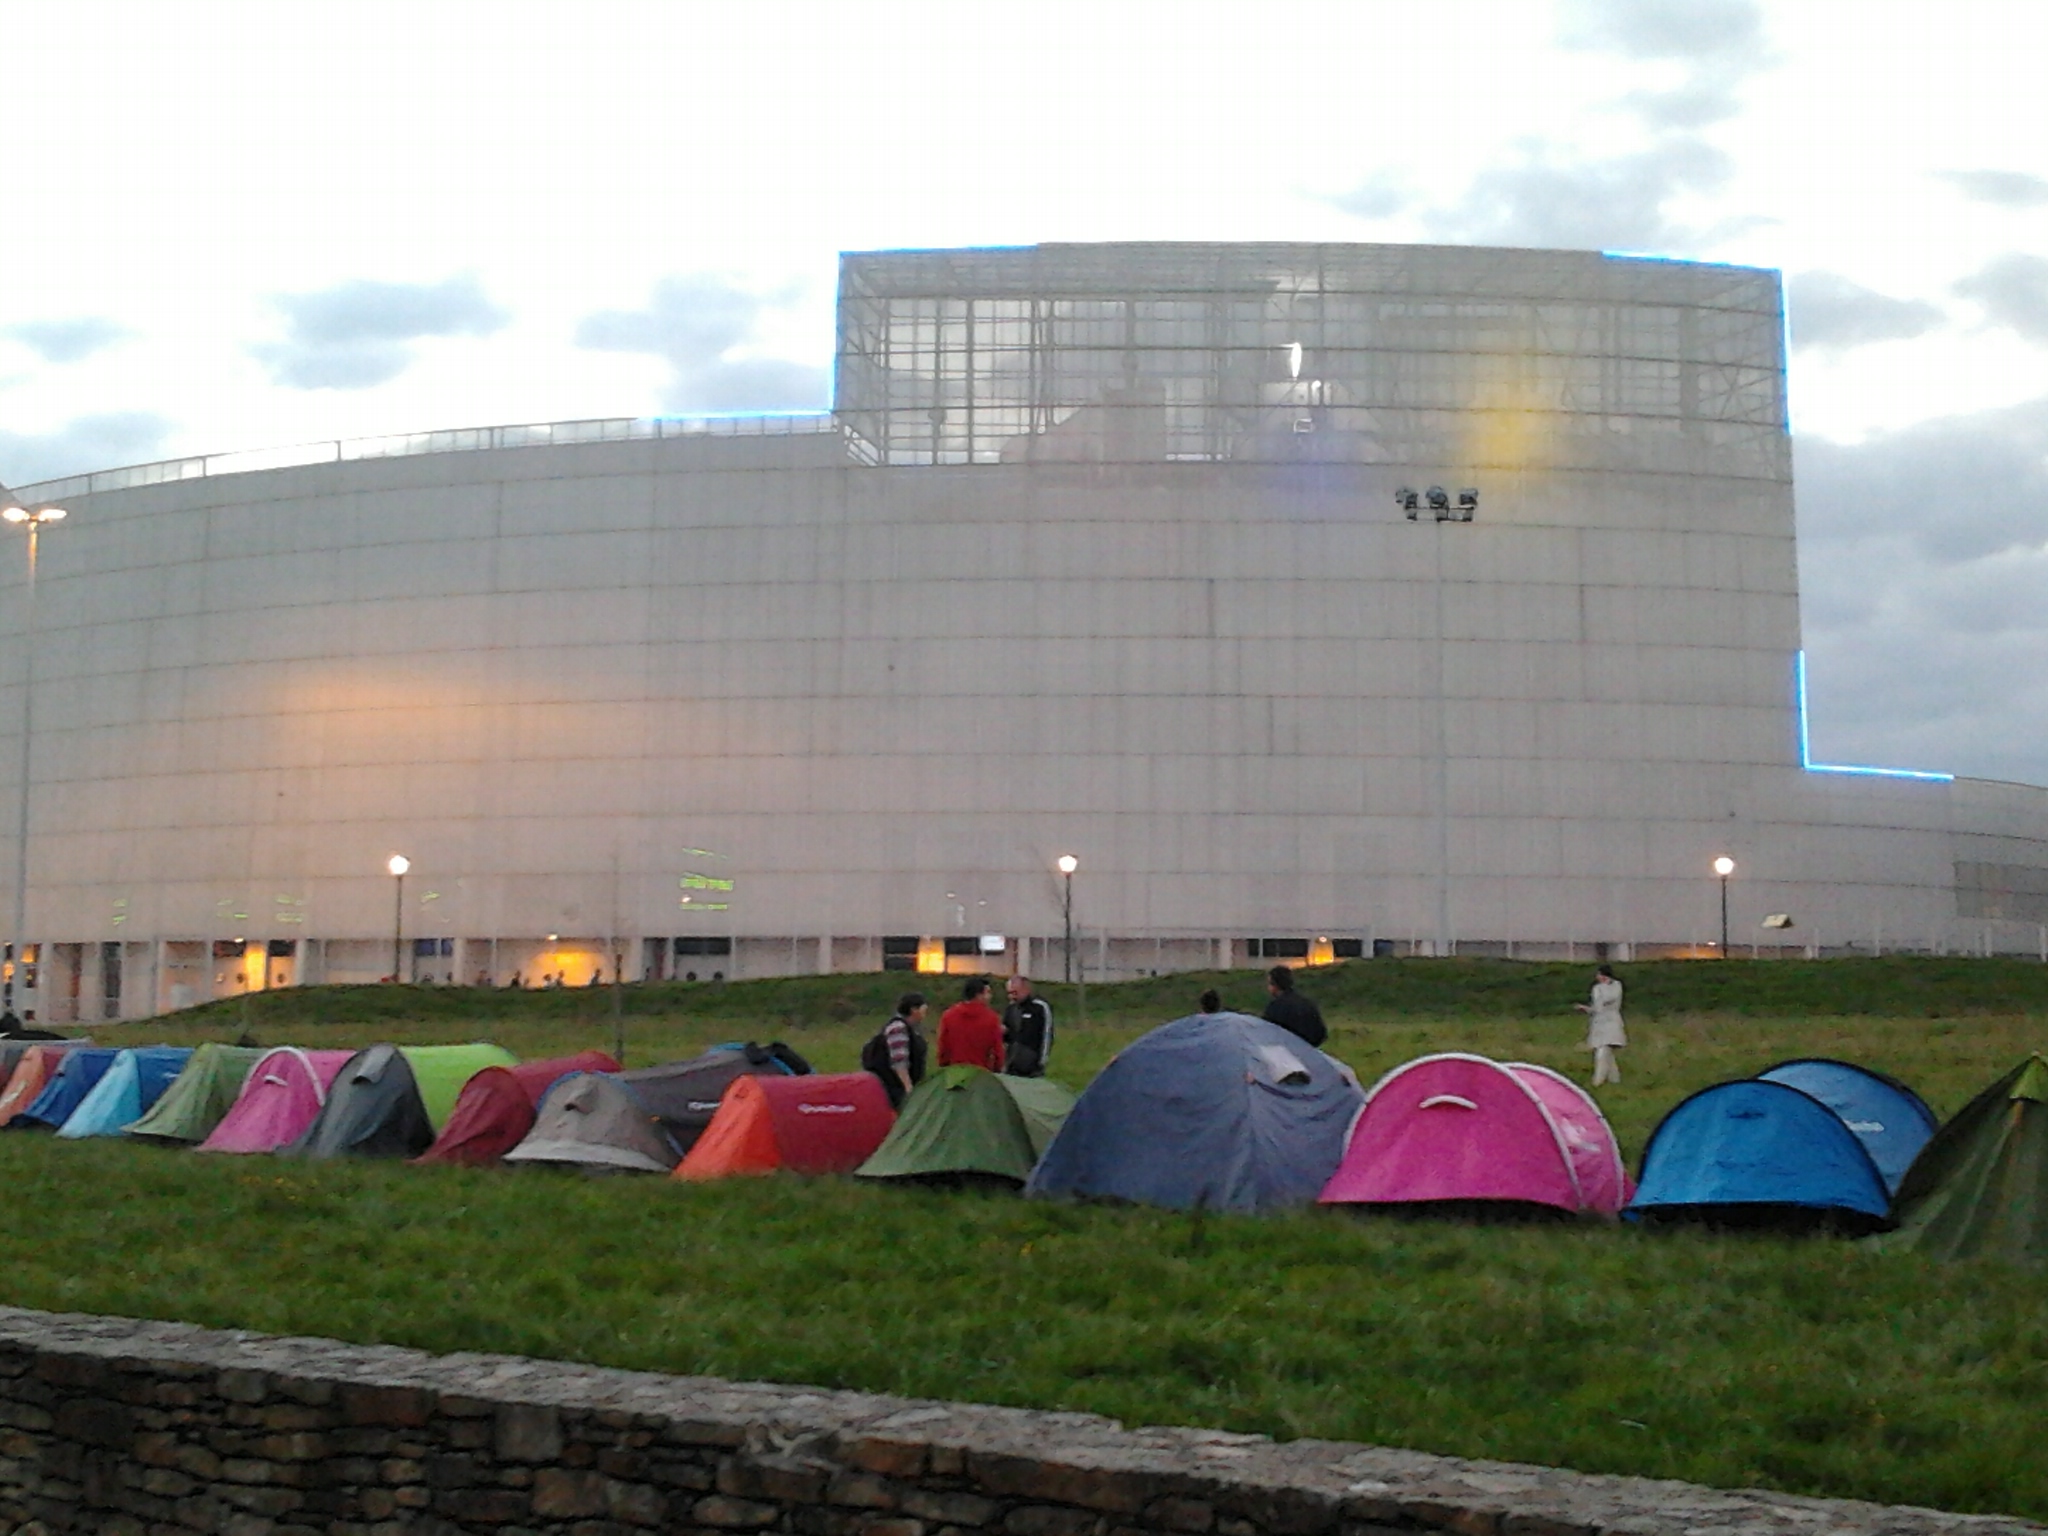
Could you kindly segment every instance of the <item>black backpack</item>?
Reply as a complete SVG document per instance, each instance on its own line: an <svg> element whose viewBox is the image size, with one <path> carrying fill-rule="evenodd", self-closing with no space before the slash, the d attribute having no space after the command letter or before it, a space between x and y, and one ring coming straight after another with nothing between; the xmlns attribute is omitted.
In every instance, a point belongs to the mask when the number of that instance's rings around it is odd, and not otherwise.
<svg viewBox="0 0 2048 1536"><path fill-rule="evenodd" d="M891 1064L886 1026L868 1040L862 1048L860 1062L861 1068L884 1080L885 1085L897 1083ZM913 1085L924 1078L927 1062L927 1046L922 1034L915 1025L907 1024L910 1049L909 1074Z"/></svg>

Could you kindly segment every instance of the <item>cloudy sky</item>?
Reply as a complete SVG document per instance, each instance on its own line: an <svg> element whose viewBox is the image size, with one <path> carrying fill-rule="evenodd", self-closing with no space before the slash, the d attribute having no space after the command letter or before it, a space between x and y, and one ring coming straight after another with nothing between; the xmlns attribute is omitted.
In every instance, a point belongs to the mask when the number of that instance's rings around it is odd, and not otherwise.
<svg viewBox="0 0 2048 1536"><path fill-rule="evenodd" d="M8 92L0 101L0 480L14 483L158 457L436 427L651 413L818 407L826 402L836 252L880 247L1121 239L1453 241L1653 252L1781 268L1791 296L1803 577L1817 756L2048 782L2048 98L2041 81L2048 11L2038 0L895 0L668 0L664 3L377 0L0 0Z"/></svg>

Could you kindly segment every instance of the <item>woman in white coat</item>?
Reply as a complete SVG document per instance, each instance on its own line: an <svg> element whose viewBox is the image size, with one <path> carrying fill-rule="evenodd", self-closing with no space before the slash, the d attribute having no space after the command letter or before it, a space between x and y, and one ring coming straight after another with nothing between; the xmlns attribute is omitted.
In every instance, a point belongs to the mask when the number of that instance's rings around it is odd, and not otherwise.
<svg viewBox="0 0 2048 1536"><path fill-rule="evenodd" d="M1588 1026L1585 1044L1594 1054L1593 1087L1621 1082L1615 1051L1628 1043L1621 1008L1624 989L1610 968L1604 964L1598 967L1589 1002L1577 1004L1578 1010L1588 1015Z"/></svg>

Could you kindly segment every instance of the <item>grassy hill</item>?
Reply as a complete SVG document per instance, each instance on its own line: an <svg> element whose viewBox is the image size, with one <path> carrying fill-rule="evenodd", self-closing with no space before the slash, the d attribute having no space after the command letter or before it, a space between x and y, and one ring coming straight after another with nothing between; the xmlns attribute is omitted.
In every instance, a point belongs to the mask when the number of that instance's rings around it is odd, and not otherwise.
<svg viewBox="0 0 2048 1536"><path fill-rule="evenodd" d="M1271 1218L1218 1218L789 1178L693 1186L653 1179L206 1157L120 1143L71 1143L0 1134L0 1176L10 1193L9 1298L26 1305L183 1319L224 1326L1106 1412L1126 1419L1365 1440L1462 1455L2048 1517L2048 1285L2041 1274L1986 1262L1945 1266L1841 1241L1643 1231L1617 1225L1473 1226L1315 1210ZM2048 1049L2048 967L1992 960L1889 959L1624 965L1631 1033L1623 1084L1600 1095L1632 1162L1659 1115L1696 1086L1801 1054L1839 1055L1895 1072L1946 1113L2028 1050ZM1455 1048L1550 1064L1587 1080L1578 1014L1590 966L1375 960L1313 973L1302 982L1333 1023L1331 1049L1368 1079L1421 1051ZM329 1045L490 1037L529 1057L612 1040L610 993L359 987L292 990L94 1032L117 1042L235 1037ZM628 988L621 997L631 1060L645 1064L733 1038L786 1038L826 1069L847 1069L908 976L887 975ZM1085 1025L1072 989L1048 987L1061 1026L1055 1073L1078 1086L1143 1029L1185 1013L1206 984L1243 1009L1263 1001L1256 975L1237 972L1089 987Z"/></svg>

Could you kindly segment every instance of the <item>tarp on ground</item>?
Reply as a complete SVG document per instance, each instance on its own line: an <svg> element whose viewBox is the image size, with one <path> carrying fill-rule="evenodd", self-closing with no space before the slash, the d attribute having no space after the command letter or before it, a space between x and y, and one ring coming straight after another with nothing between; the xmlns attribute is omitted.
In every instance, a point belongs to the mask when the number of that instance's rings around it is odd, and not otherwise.
<svg viewBox="0 0 2048 1536"><path fill-rule="evenodd" d="M710 1123L674 1173L679 1180L702 1180L783 1170L805 1174L851 1173L876 1151L895 1118L886 1093L871 1072L780 1077L744 1076L731 1083Z"/></svg>
<svg viewBox="0 0 2048 1536"><path fill-rule="evenodd" d="M416 1158L433 1143L437 1124L445 1120L466 1080L485 1067L511 1065L515 1058L497 1046L482 1044L410 1048L380 1043L358 1052L334 1081L315 1120L288 1150L291 1155L320 1159L347 1156Z"/></svg>
<svg viewBox="0 0 2048 1536"><path fill-rule="evenodd" d="M232 1107L196 1150L200 1151L248 1154L272 1152L297 1140L314 1121L326 1100L328 1088L356 1053L343 1050L312 1050L282 1046L265 1053L249 1073Z"/></svg>
<svg viewBox="0 0 2048 1536"><path fill-rule="evenodd" d="M118 1048L86 1047L65 1051L37 1098L16 1117L16 1124L54 1129L62 1125L110 1068L120 1052Z"/></svg>
<svg viewBox="0 0 2048 1536"><path fill-rule="evenodd" d="M636 1091L615 1075L581 1074L557 1081L540 1105L532 1131L503 1158L506 1163L567 1166L591 1170L616 1170L667 1174L676 1166L680 1156L658 1120L639 1100Z"/></svg>
<svg viewBox="0 0 2048 1536"><path fill-rule="evenodd" d="M940 1069L912 1088L881 1147L856 1170L859 1177L881 1179L986 1176L1023 1184L1073 1106L1074 1094L1062 1085L1046 1078L1017 1078L965 1064Z"/></svg>
<svg viewBox="0 0 2048 1536"><path fill-rule="evenodd" d="M722 1044L689 1059L621 1073L622 1080L633 1087L640 1103L661 1120L663 1127L683 1155L688 1153L713 1117L729 1085L744 1075L797 1075L788 1058L777 1054L773 1047L750 1042Z"/></svg>
<svg viewBox="0 0 2048 1536"><path fill-rule="evenodd" d="M1832 1109L1815 1097L1785 1083L1750 1079L1720 1083L1695 1093L1670 1111L1653 1132L1644 1151L1639 1187L1625 1214L1640 1219L1833 1227L1846 1232L1867 1232L1885 1225L1890 1199L1883 1177L1861 1141Z"/></svg>
<svg viewBox="0 0 2048 1536"><path fill-rule="evenodd" d="M1824 1058L1805 1058L1783 1062L1756 1075L1760 1080L1779 1082L1795 1087L1826 1104L1861 1142L1884 1178L1887 1191L1896 1191L1908 1168L1938 1127L1937 1118L1915 1091L1893 1077L1856 1064Z"/></svg>
<svg viewBox="0 0 2048 1536"><path fill-rule="evenodd" d="M127 1136L186 1144L199 1144L214 1130L234 1104L255 1065L267 1055L264 1049L211 1042L198 1046L183 1070L146 1113L125 1128Z"/></svg>
<svg viewBox="0 0 2048 1536"><path fill-rule="evenodd" d="M537 1109L549 1088L561 1078L578 1073L616 1073L620 1064L603 1051L588 1050L569 1056L485 1068L473 1075L461 1090L454 1107L435 1141L416 1161L480 1166L497 1162L526 1136L535 1123Z"/></svg>
<svg viewBox="0 0 2048 1536"><path fill-rule="evenodd" d="M1615 1216L1627 1199L1627 1179L1615 1139L1599 1108L1582 1088L1549 1069L1524 1063L1503 1064L1468 1053L1438 1053L1411 1061L1386 1074L1370 1091L1351 1131L1342 1162L1321 1193L1321 1203L1378 1206L1477 1205L1540 1206L1568 1212Z"/></svg>
<svg viewBox="0 0 2048 1536"><path fill-rule="evenodd" d="M1879 1240L1885 1248L1909 1248L1944 1259L1990 1256L2033 1265L2048 1262L2048 1059L2035 1053L1979 1094L1936 1133L1913 1163L1900 1186L1893 1211L1899 1230Z"/></svg>
<svg viewBox="0 0 2048 1536"><path fill-rule="evenodd" d="M1364 1098L1351 1069L1277 1025L1239 1013L1189 1016L1154 1030L1125 1048L1083 1092L1027 1184L1028 1195L1114 1199L1178 1209L1258 1211L1313 1203L1341 1161L1347 1131Z"/></svg>
<svg viewBox="0 0 2048 1536"><path fill-rule="evenodd" d="M192 1048L152 1047L121 1050L105 1074L58 1129L59 1138L78 1139L119 1135L155 1104L181 1073L194 1055Z"/></svg>
<svg viewBox="0 0 2048 1536"><path fill-rule="evenodd" d="M0 1097L0 1128L12 1125L37 1099L67 1052L78 1047L68 1042L64 1044L31 1044L22 1051Z"/></svg>

